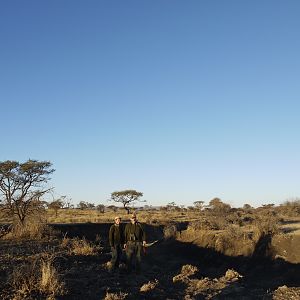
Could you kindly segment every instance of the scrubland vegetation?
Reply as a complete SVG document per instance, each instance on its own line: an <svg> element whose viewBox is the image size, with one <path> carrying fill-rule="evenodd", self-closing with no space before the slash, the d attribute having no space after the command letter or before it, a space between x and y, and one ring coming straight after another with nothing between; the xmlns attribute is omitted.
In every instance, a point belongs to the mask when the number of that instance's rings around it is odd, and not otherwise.
<svg viewBox="0 0 300 300"><path fill-rule="evenodd" d="M298 199L291 200L279 206L267 205L257 208L246 205L242 208L233 208L216 198L207 205L196 205L188 208L180 207L174 204L159 208L143 207L137 209L138 217L146 229L149 242L157 240L159 241L147 249L147 254L143 260L143 274L127 274L123 263L119 272L109 273L110 254L107 239L108 228L116 214L121 215L124 222L128 221L128 214L124 208L106 207L100 211L96 208L45 208L42 213L29 215L24 225L3 214L1 216L2 227L0 245L0 253L1 299L168 299L275 299L291 299L300 296L299 279L300 247L300 203Z"/></svg>

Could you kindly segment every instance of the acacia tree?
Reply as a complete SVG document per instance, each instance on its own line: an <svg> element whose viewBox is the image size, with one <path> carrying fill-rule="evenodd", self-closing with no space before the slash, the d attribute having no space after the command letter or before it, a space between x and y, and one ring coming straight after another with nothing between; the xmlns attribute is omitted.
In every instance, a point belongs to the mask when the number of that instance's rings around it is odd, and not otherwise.
<svg viewBox="0 0 300 300"><path fill-rule="evenodd" d="M116 191L112 193L111 194L111 198L108 200L113 201L118 203L122 203L124 208L127 212L129 215L130 211L130 205L137 201L141 202L145 202L145 200L140 200L140 199L143 195L143 193L135 190L124 190L122 191Z"/></svg>
<svg viewBox="0 0 300 300"><path fill-rule="evenodd" d="M196 201L192 204L194 204L195 208L201 211L203 209L204 205L205 202L200 200L198 201Z"/></svg>
<svg viewBox="0 0 300 300"><path fill-rule="evenodd" d="M94 203L90 203L86 201L81 201L77 204L77 208L82 210L93 209L95 208L95 204Z"/></svg>
<svg viewBox="0 0 300 300"><path fill-rule="evenodd" d="M104 213L105 211L105 205L101 204L98 204L96 207L97 211L100 213Z"/></svg>
<svg viewBox="0 0 300 300"><path fill-rule="evenodd" d="M48 204L48 208L54 210L55 212L55 216L56 218L58 214L58 210L63 208L64 207L64 203L63 199L60 198L60 199L55 200L51 202Z"/></svg>
<svg viewBox="0 0 300 300"><path fill-rule="evenodd" d="M174 210L175 210L176 205L177 206L175 202L174 201L167 204L167 210L171 210L169 211Z"/></svg>
<svg viewBox="0 0 300 300"><path fill-rule="evenodd" d="M231 207L229 204L222 202L220 198L213 198L209 203L209 207L211 208L213 212L219 215L222 215L228 213L230 211Z"/></svg>
<svg viewBox="0 0 300 300"><path fill-rule="evenodd" d="M43 207L43 203L40 198L52 189L45 189L45 184L48 182L50 174L55 170L51 168L52 164L50 162L46 161L29 160L23 163L8 160L0 162L0 208L3 212L12 217L16 217L19 222L24 225L26 217Z"/></svg>
<svg viewBox="0 0 300 300"><path fill-rule="evenodd" d="M246 204L243 205L243 210L248 211L252 210L253 208L251 205L246 203Z"/></svg>

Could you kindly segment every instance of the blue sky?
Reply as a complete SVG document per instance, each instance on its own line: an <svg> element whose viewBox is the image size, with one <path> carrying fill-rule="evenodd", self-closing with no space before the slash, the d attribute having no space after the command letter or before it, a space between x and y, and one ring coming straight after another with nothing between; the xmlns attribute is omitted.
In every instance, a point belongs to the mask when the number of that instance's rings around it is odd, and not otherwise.
<svg viewBox="0 0 300 300"><path fill-rule="evenodd" d="M51 181L57 195L68 195L77 204L80 200L106 204L111 192L128 188L142 191L149 205L162 205L174 201L178 204L189 205L198 200L208 201L217 196L234 206L242 206L245 202L255 206L267 203L280 203L289 198L300 196L299 118L300 104L300 1L255 1L162 1L16 1L0 1L0 91L2 134L0 160L50 160L56 170Z"/></svg>

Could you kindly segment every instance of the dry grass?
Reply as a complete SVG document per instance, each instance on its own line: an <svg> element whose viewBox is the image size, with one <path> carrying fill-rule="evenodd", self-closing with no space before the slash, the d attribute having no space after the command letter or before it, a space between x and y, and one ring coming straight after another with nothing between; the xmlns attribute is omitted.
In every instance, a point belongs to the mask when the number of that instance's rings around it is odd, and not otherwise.
<svg viewBox="0 0 300 300"><path fill-rule="evenodd" d="M65 234L61 241L60 246L61 248L65 248L64 249L69 247L71 242L70 243L71 239L67 237L66 236Z"/></svg>
<svg viewBox="0 0 300 300"><path fill-rule="evenodd" d="M9 232L3 237L6 239L41 239L46 235L50 236L51 235L50 231L50 227L46 224L45 220L40 218L29 218L31 219L27 220L25 224L16 223L12 224L10 232Z"/></svg>
<svg viewBox="0 0 300 300"><path fill-rule="evenodd" d="M248 256L252 254L255 248L256 240L253 240L251 232L247 230L236 225L229 225L226 230L221 230L217 231L211 230L196 230L191 227L181 233L180 237L176 237L181 241L186 242L191 242L194 244L203 248L211 248L219 252L229 256L237 256L239 255Z"/></svg>
<svg viewBox="0 0 300 300"><path fill-rule="evenodd" d="M173 277L173 283L178 282L180 281L185 282L190 279L188 278L198 272L198 268L195 266L189 265L183 265L181 270L180 274L177 275Z"/></svg>
<svg viewBox="0 0 300 300"><path fill-rule="evenodd" d="M229 225L224 231L220 232L215 241L215 248L216 250L229 256L237 256L241 255L248 256L252 254L255 248L257 240L253 240L251 234L243 228L237 225Z"/></svg>
<svg viewBox="0 0 300 300"><path fill-rule="evenodd" d="M105 297L104 300L123 300L127 297L128 293L118 292L120 293L113 293L107 292Z"/></svg>
<svg viewBox="0 0 300 300"><path fill-rule="evenodd" d="M224 288L230 285L239 280L242 276L237 272L231 269L227 270L227 271L223 277L211 279L207 277L199 279L196 278L192 279L191 276L195 275L198 271L197 267L190 265L184 265L181 270L180 274L173 277L173 282L176 283L180 282L186 285L185 293L186 293L185 299L193 299L200 296L204 297L207 296L209 300L221 292Z"/></svg>
<svg viewBox="0 0 300 300"><path fill-rule="evenodd" d="M241 278L243 277L243 276L239 274L239 273L232 269L228 269L223 277L220 278L220 281L227 282L233 282L237 281Z"/></svg>
<svg viewBox="0 0 300 300"><path fill-rule="evenodd" d="M88 256L89 255L95 255L99 253L99 252L103 249L99 246L94 245L92 242L87 241L85 238L81 239L77 238L69 239L71 238L64 237L61 242L60 246L63 248L67 248L69 254L78 255Z"/></svg>
<svg viewBox="0 0 300 300"><path fill-rule="evenodd" d="M10 279L10 283L13 290L14 299L23 299L28 298L32 299L37 297L37 295L43 295L47 297L47 299L55 299L56 296L64 294L64 283L60 281L60 279L56 269L53 264L54 258L55 257L46 255L42 260L35 258L33 260L24 262L20 265L14 268Z"/></svg>
<svg viewBox="0 0 300 300"><path fill-rule="evenodd" d="M54 257L52 256L45 259L43 259L41 265L41 275L39 283L39 290L48 295L50 295L50 297L55 297L55 295L60 294L63 290L64 285L59 281L59 277L57 271L53 265L53 263Z"/></svg>
<svg viewBox="0 0 300 300"><path fill-rule="evenodd" d="M14 298L16 299L20 299L25 298L38 288L38 280L37 276L39 269L38 271L37 261L35 260L30 263L31 262L26 262L14 268L11 276L10 281L12 288L14 291Z"/></svg>
<svg viewBox="0 0 300 300"><path fill-rule="evenodd" d="M165 240L166 239L173 239L171 238L175 239L177 235L177 228L175 224L169 224L165 226L163 230Z"/></svg>
<svg viewBox="0 0 300 300"><path fill-rule="evenodd" d="M300 287L288 287L285 285L280 287L279 287L274 291L273 295L273 299L276 300L287 300L300 299Z"/></svg>
<svg viewBox="0 0 300 300"><path fill-rule="evenodd" d="M104 213L99 213L95 210L65 209L60 210L57 217L56 217L54 212L50 210L47 210L47 219L48 223L89 223L87 222L96 223L109 223L113 221L115 216L119 214L123 221L129 221L130 216L125 210L120 208L115 212L111 211L107 211ZM188 211L184 212L168 211L152 210L150 211L138 211L137 215L140 222L144 222L148 224L166 224L172 222L177 222L190 221L199 219L199 211Z"/></svg>
<svg viewBox="0 0 300 300"><path fill-rule="evenodd" d="M262 236L267 234L271 234L273 235L279 233L279 218L275 215L258 215L255 220L254 225L255 233L258 237L256 238L258 239Z"/></svg>
<svg viewBox="0 0 300 300"><path fill-rule="evenodd" d="M149 282L142 285L140 289L140 292L146 293L151 291L155 289L159 283L157 279L153 280L155 281L149 281Z"/></svg>

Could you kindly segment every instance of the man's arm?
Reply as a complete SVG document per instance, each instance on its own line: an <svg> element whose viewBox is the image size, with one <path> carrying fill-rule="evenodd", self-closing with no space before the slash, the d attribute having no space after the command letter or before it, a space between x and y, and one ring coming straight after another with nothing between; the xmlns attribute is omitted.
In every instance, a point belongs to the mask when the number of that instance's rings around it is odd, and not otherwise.
<svg viewBox="0 0 300 300"><path fill-rule="evenodd" d="M114 247L114 226L113 224L110 228L109 233L109 243L111 247Z"/></svg>
<svg viewBox="0 0 300 300"><path fill-rule="evenodd" d="M124 225L120 224L119 228L120 232L120 244L124 244L125 242L125 229Z"/></svg>
<svg viewBox="0 0 300 300"><path fill-rule="evenodd" d="M127 239L128 233L128 224L126 224L124 231L124 242L123 240L124 244L124 248L126 248Z"/></svg>
<svg viewBox="0 0 300 300"><path fill-rule="evenodd" d="M146 244L146 234L143 226L140 224L140 227L142 232L142 236L143 246L147 245Z"/></svg>

